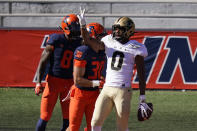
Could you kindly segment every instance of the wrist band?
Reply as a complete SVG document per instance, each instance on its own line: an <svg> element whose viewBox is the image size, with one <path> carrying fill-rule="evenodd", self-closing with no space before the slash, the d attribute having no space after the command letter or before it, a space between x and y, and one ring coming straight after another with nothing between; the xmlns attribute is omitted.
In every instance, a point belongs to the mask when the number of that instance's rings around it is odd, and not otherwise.
<svg viewBox="0 0 197 131"><path fill-rule="evenodd" d="M146 99L145 95L140 95L139 100L142 101Z"/></svg>
<svg viewBox="0 0 197 131"><path fill-rule="evenodd" d="M96 87L100 85L100 81L98 80L93 80L92 83L92 87Z"/></svg>

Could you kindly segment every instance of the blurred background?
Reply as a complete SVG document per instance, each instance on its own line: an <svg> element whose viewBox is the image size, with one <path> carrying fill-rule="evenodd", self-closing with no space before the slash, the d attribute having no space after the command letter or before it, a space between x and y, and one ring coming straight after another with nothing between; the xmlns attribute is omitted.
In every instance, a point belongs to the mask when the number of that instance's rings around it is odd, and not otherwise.
<svg viewBox="0 0 197 131"><path fill-rule="evenodd" d="M196 20L197 14L197 4L195 0L107 0L109 1L103 0L55 0L57 1L49 0L0 0L0 27L4 28L56 28L60 23L60 18L67 14L74 13L79 13L80 6L86 9L87 22L98 22L102 24L107 28L111 28L112 23L113 24L114 20L121 16L129 16L135 21L137 30L197 30L197 24Z"/></svg>

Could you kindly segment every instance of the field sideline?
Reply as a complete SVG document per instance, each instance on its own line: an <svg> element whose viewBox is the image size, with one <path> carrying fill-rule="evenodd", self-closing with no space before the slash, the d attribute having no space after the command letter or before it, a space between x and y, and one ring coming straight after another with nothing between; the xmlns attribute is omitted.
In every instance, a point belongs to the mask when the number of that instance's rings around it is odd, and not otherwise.
<svg viewBox="0 0 197 131"><path fill-rule="evenodd" d="M147 101L154 103L154 112L150 120L143 122L138 122L136 117L137 111L139 91L134 89L133 93L130 118L129 123L129 127L130 131L197 131L197 91L188 91L184 92L178 91L158 91L160 90L154 91L148 90L146 93ZM36 123L39 117L39 113L40 101L41 96L35 96L34 92L32 88L0 88L0 131L34 131ZM48 124L46 131L59 131L62 124L62 120L60 107L59 102L56 106L51 119ZM113 111L108 118L103 126L103 131L115 131L115 116ZM82 130L85 125L84 119L80 131L84 131Z"/></svg>

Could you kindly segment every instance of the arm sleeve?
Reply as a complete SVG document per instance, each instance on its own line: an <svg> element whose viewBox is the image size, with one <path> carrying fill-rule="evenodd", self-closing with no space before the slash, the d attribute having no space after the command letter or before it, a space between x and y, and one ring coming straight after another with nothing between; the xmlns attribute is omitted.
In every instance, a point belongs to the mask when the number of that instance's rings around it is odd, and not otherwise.
<svg viewBox="0 0 197 131"><path fill-rule="evenodd" d="M139 49L137 53L137 55L143 56L144 57L148 56L148 54L146 46L143 44L142 45Z"/></svg>
<svg viewBox="0 0 197 131"><path fill-rule="evenodd" d="M87 54L86 56L86 51L84 49L79 47L79 48L76 49L74 53L74 66L81 67L85 67L87 63L86 58Z"/></svg>
<svg viewBox="0 0 197 131"><path fill-rule="evenodd" d="M57 44L58 44L58 35L56 34L53 34L49 35L49 36L47 40L46 45L56 46L54 45Z"/></svg>
<svg viewBox="0 0 197 131"><path fill-rule="evenodd" d="M146 46L145 45L140 43L136 41L135 42L136 47L137 47L135 52L135 56L139 55L144 57L148 56L148 52Z"/></svg>

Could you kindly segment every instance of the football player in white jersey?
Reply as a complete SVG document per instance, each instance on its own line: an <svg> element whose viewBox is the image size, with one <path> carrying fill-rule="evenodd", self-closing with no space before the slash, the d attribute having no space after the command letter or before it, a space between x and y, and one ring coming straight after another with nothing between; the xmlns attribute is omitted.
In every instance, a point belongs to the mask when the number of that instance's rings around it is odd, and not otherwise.
<svg viewBox="0 0 197 131"><path fill-rule="evenodd" d="M134 35L135 31L135 25L133 21L128 17L121 17L117 19L112 27L112 33L104 37L99 41L95 39L90 38L87 31L85 27L86 21L85 23L84 14L85 10L81 10L81 14L78 17L80 22L81 28L81 33L84 40L89 45L96 51L101 50L105 50L107 58L107 66L105 83L103 88L96 102L95 108L93 116L91 123L92 127L92 131L101 131L102 126L104 121L108 115L112 110L113 106L115 108L117 119L117 131L128 131L128 122L130 110L131 96L132 96L131 79L133 72L134 64L136 64L138 76L139 76L139 83L140 95L139 99L140 101L138 113L138 120L140 116L141 121L148 119L152 113L152 104L151 107L145 102L145 87L146 89L145 75L144 58L148 55L146 47L142 44L134 40L129 40L130 37Z"/></svg>

